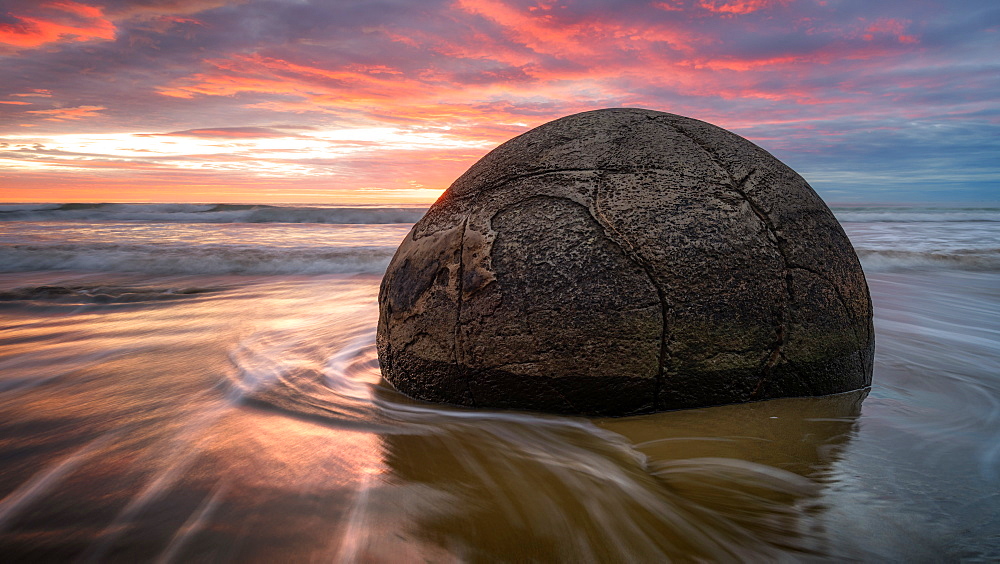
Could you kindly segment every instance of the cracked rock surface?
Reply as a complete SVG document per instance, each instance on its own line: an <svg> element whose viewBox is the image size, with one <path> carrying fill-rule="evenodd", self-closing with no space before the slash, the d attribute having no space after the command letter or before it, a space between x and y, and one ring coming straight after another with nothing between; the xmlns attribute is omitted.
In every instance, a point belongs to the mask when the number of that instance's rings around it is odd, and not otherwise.
<svg viewBox="0 0 1000 564"><path fill-rule="evenodd" d="M735 134L698 120L642 109L607 109L573 115L547 123L499 146L462 175L411 230L393 258L381 285L377 347L384 377L400 391L417 399L469 406L597 415L621 415L786 397L837 393L870 386L874 345L870 296L858 259L845 233L825 204L799 175L762 149Z"/></svg>

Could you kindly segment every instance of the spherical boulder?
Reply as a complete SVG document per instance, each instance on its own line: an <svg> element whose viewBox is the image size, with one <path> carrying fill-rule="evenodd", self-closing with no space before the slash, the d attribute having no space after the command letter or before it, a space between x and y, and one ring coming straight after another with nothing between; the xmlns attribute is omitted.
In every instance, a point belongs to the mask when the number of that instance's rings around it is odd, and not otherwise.
<svg viewBox="0 0 1000 564"><path fill-rule="evenodd" d="M382 281L377 342L383 376L400 391L417 399L469 406L595 415L621 415L795 396L816 396L870 386L874 345L871 304L865 277L850 242L827 206L798 174L756 145L730 132L698 120L644 109L607 109L576 114L544 124L497 147L463 174L414 226L397 251Z"/></svg>

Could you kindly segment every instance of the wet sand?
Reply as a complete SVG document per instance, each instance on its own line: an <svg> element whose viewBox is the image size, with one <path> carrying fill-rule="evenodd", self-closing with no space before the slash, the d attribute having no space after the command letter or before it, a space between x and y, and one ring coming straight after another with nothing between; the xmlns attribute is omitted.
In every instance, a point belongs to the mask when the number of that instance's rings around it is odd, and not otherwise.
<svg viewBox="0 0 1000 564"><path fill-rule="evenodd" d="M1000 381L1000 276L991 272L880 273L869 277L876 308L877 362L873 389L829 397L788 399L618 419L592 419L467 410L419 403L401 396L380 380L374 344L378 275L163 277L49 272L0 275L0 317L0 550L8 560L305 561L612 561L792 559L941 560L1000 558Z"/></svg>

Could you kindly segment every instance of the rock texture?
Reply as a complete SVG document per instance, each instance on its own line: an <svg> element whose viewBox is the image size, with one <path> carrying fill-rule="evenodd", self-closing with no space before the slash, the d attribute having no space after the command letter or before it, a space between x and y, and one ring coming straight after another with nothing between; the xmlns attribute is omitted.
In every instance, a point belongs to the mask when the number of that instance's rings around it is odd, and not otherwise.
<svg viewBox="0 0 1000 564"><path fill-rule="evenodd" d="M382 282L377 348L384 377L403 393L422 400L472 406L586 414L621 415L785 397L824 395L870 386L874 344L869 293L858 259L843 230L824 203L799 175L750 141L704 122L667 113L637 109L607 109L573 115L547 123L499 146L461 176L414 227L399 248Z"/></svg>

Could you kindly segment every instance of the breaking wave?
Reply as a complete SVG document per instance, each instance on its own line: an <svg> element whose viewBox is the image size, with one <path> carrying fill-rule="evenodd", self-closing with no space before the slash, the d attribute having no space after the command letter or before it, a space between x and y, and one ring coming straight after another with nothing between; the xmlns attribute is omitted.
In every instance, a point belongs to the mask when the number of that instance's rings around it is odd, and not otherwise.
<svg viewBox="0 0 1000 564"><path fill-rule="evenodd" d="M833 207L832 210L839 221L843 223L855 223L886 222L890 223L963 222L1000 222L1000 208L949 208L883 207Z"/></svg>
<svg viewBox="0 0 1000 564"><path fill-rule="evenodd" d="M67 203L63 204L14 204L0 205L0 221L130 222L134 221L176 223L306 223L329 224L376 224L413 223L420 219L426 210L426 206L400 207L338 207L217 204L108 204Z"/></svg>
<svg viewBox="0 0 1000 564"><path fill-rule="evenodd" d="M57 245L18 244L0 248L0 271L11 272L66 270L158 274L309 274L380 273L384 271L395 249L386 247L361 247L331 248L313 247L299 248L211 246L163 246L122 244L90 245L61 244Z"/></svg>
<svg viewBox="0 0 1000 564"><path fill-rule="evenodd" d="M857 253L865 272L942 269L970 271L1000 271L1000 249L956 251L926 251L884 250L857 249Z"/></svg>

